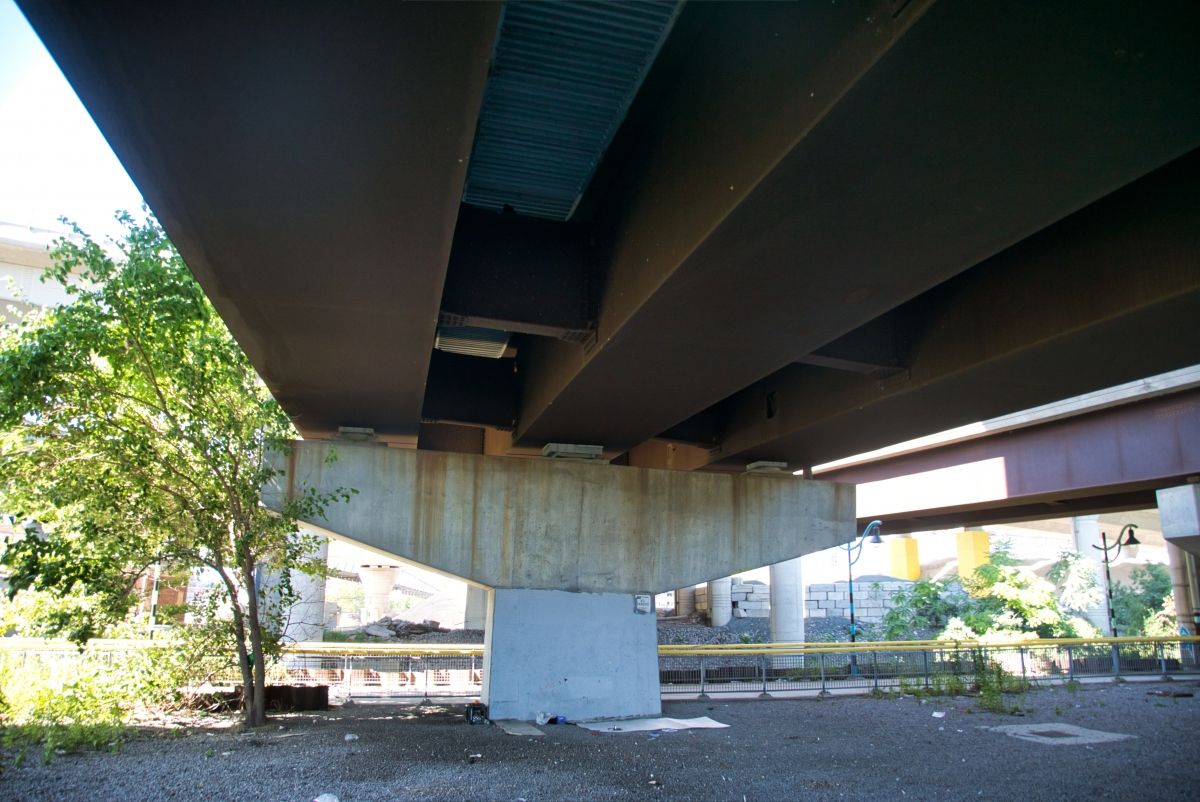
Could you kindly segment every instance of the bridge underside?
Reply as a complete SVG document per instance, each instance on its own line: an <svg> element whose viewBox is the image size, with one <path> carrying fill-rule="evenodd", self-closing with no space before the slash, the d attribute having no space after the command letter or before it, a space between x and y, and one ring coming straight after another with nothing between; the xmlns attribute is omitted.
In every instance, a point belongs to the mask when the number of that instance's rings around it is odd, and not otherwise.
<svg viewBox="0 0 1200 802"><path fill-rule="evenodd" d="M377 519L377 534L345 533L514 594L536 591L617 594L666 589L850 539L844 497L778 477L720 476L761 458L805 466L1200 361L1200 276L1194 257L1200 247L1200 6L1193 3L1029 5L879 0L826 3L376 3L348 12L311 0L276 9L228 1L154 6L123 0L18 0L253 364L309 442L335 437L344 426L421 455L375 448L376 466L344 483L364 491L347 509ZM470 478L510 488L465 513L450 502L477 497L475 484L446 485L459 455L528 455L548 442L599 444L608 457L634 465L710 470L687 480L616 466L472 469ZM561 699L609 698L603 675L581 673ZM574 477L538 494L505 473ZM571 193L544 203L567 173L582 176ZM392 487L396 460L426 465ZM686 555L710 546L720 557L704 564Z"/></svg>
<svg viewBox="0 0 1200 802"><path fill-rule="evenodd" d="M381 440L426 448L483 451L515 454L550 441L600 444L613 458L658 438L692 450L687 467L735 468L760 458L806 466L1200 361L1200 340L1189 333L1200 312L1200 271L1196 270L1200 145L1200 7L1190 3L1106 4L1082 16L1071 4L1042 4L1017 14L1001 3L686 3L652 31L646 19L591 19L569 36L554 6L540 23L496 4L392 3L335 15L321 2L291 3L283 14L221 2L143 9L138 3L22 0L23 8L267 383L308 439L332 436L340 426L369 427ZM535 169L541 140L508 134L500 151L480 139L499 122L577 143L600 137L599 124L551 117L531 126L515 97L546 97L561 118L611 73L636 38L647 61L627 112L600 146L598 165L563 220L536 214L525 201L553 184L555 169ZM440 323L507 333L505 355L494 360L434 349ZM483 168L519 179L508 203L479 203ZM514 47L533 62L513 68Z"/></svg>

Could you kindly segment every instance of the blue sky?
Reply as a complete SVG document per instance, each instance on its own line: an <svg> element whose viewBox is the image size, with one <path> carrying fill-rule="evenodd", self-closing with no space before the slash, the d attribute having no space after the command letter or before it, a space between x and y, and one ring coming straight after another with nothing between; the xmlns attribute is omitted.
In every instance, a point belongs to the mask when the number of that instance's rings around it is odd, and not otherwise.
<svg viewBox="0 0 1200 802"><path fill-rule="evenodd" d="M138 210L142 201L138 192L75 94L12 0L0 0L0 222L43 228L62 229L56 218L67 215L94 236L114 235L119 229L111 218L116 209Z"/></svg>

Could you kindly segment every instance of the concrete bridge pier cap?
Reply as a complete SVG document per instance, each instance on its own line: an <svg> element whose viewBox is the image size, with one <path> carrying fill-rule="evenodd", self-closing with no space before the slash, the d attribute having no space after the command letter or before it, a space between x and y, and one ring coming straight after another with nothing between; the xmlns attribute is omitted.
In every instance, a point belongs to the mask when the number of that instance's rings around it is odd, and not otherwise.
<svg viewBox="0 0 1200 802"><path fill-rule="evenodd" d="M854 486L800 479L787 474L721 474L661 470L557 459L524 459L307 441L294 444L291 455L278 457L287 478L264 492L264 502L277 507L284 492L349 488L359 491L349 503L331 506L324 519L311 523L372 547L491 588L485 636L485 702L493 719L534 719L539 712L580 720L656 715L661 711L653 594L722 577L757 566L776 563L853 540L855 533Z"/></svg>

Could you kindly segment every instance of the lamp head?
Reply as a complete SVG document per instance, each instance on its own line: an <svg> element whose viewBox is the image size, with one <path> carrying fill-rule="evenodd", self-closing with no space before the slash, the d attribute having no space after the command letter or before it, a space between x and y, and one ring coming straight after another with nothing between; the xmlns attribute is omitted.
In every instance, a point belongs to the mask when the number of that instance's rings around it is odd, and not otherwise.
<svg viewBox="0 0 1200 802"><path fill-rule="evenodd" d="M873 520L865 527L861 536L865 542L873 544L880 544L882 541L879 531L882 525L882 520Z"/></svg>
<svg viewBox="0 0 1200 802"><path fill-rule="evenodd" d="M1118 554L1122 548L1128 558L1132 559L1136 558L1140 542L1136 537L1133 530L1138 527L1134 524L1126 524L1118 535ZM1125 535L1122 539L1121 535Z"/></svg>

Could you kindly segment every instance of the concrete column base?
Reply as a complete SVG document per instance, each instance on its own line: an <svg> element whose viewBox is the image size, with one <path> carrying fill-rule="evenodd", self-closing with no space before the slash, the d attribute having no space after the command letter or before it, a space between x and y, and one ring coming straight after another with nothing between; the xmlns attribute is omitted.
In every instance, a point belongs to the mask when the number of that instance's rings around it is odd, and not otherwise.
<svg viewBox="0 0 1200 802"><path fill-rule="evenodd" d="M888 540L890 563L890 575L898 578L915 581L920 579L920 563L917 541L909 536Z"/></svg>
<svg viewBox="0 0 1200 802"><path fill-rule="evenodd" d="M472 585L467 586L464 620L464 629L473 630L486 630L486 620L488 605L488 590Z"/></svg>
<svg viewBox="0 0 1200 802"><path fill-rule="evenodd" d="M977 568L988 561L990 552L989 534L983 530L967 530L958 533L956 537L959 576L968 578L972 576Z"/></svg>
<svg viewBox="0 0 1200 802"><path fill-rule="evenodd" d="M1104 600L1108 590L1105 584L1103 553L1092 546L1101 544L1099 515L1076 516L1072 520L1073 534L1076 551L1091 561L1094 568L1094 578L1099 600L1084 612L1084 616L1101 634L1108 635L1112 634L1108 619L1107 606Z"/></svg>
<svg viewBox="0 0 1200 802"><path fill-rule="evenodd" d="M1191 484L1177 487L1161 489L1156 492L1163 536L1169 543L1194 555L1200 555L1200 485Z"/></svg>
<svg viewBox="0 0 1200 802"><path fill-rule="evenodd" d="M770 602L769 633L772 642L803 642L805 638L804 616L805 606L802 577L801 558L797 558L772 565L769 570L770 582L769 590Z"/></svg>
<svg viewBox="0 0 1200 802"><path fill-rule="evenodd" d="M379 565L365 565L358 568L358 574L363 585L365 598L364 609L366 619L361 623L366 624L376 620L388 614L390 606L390 595L399 572L399 566Z"/></svg>
<svg viewBox="0 0 1200 802"><path fill-rule="evenodd" d="M801 557L771 565L769 570L770 582L769 590L770 600L769 632L771 642L805 642L805 604ZM772 668L788 668L802 663L804 659L791 656L771 658Z"/></svg>
<svg viewBox="0 0 1200 802"><path fill-rule="evenodd" d="M707 582L707 594L710 625L714 627L727 625L732 617L731 585L732 577L725 577Z"/></svg>
<svg viewBox="0 0 1200 802"><path fill-rule="evenodd" d="M580 593L556 590L496 589L491 594L485 639L483 700L492 719L534 720L539 712L580 720L661 715L655 614L636 613L633 595L613 593Z"/></svg>
<svg viewBox="0 0 1200 802"><path fill-rule="evenodd" d="M688 587L676 589L675 594L675 615L680 616L690 616L696 611L695 595L695 589L693 585Z"/></svg>
<svg viewBox="0 0 1200 802"><path fill-rule="evenodd" d="M326 606L325 601L326 581L324 576L316 576L299 571L293 570L290 575L291 586L297 597L295 603L285 616L283 635L285 640L298 642L321 641L324 635L326 619ZM305 556L309 559L325 564L328 556L328 540L322 537L313 551Z"/></svg>

